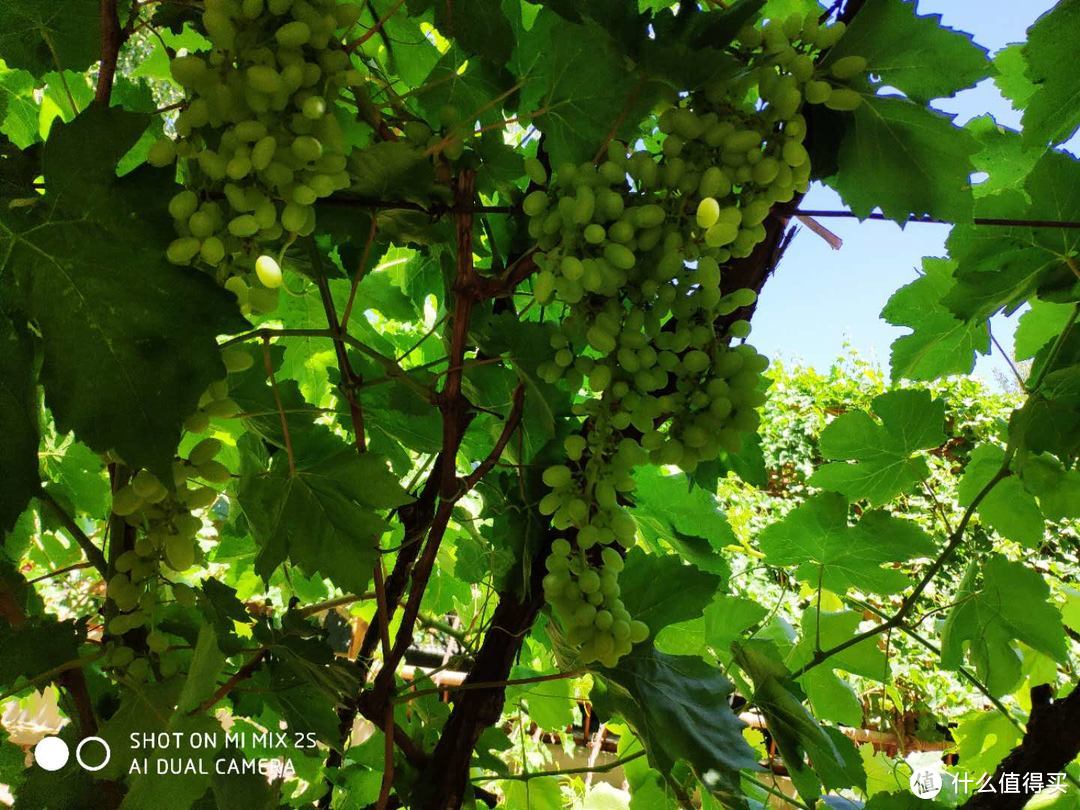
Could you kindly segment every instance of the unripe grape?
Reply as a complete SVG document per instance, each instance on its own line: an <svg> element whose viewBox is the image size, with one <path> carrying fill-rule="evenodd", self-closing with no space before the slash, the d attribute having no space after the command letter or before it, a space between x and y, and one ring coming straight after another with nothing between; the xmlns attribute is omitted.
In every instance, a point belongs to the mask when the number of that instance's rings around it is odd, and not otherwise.
<svg viewBox="0 0 1080 810"><path fill-rule="evenodd" d="M229 233L236 237L243 238L254 236L259 230L258 224L254 217L249 214L243 214L232 219L228 224L228 229Z"/></svg>
<svg viewBox="0 0 1080 810"><path fill-rule="evenodd" d="M155 142L148 151L147 160L152 166L161 167L170 165L176 160L176 146L173 141L166 139Z"/></svg>
<svg viewBox="0 0 1080 810"><path fill-rule="evenodd" d="M170 567L181 572L190 568L194 565L195 557L195 543L189 538L178 535L170 535L165 542L165 558Z"/></svg>
<svg viewBox="0 0 1080 810"><path fill-rule="evenodd" d="M524 168L527 175L532 181L538 185L545 185L547 182L547 172L542 163L534 157L527 157L524 162Z"/></svg>
<svg viewBox="0 0 1080 810"><path fill-rule="evenodd" d="M586 241L591 244L599 244L605 241L607 234L603 226L593 222L584 229L583 234Z"/></svg>
<svg viewBox="0 0 1080 810"><path fill-rule="evenodd" d="M223 242L215 236L210 236L201 243L199 254L201 258L210 265L215 266L219 264L223 259L225 255L225 248Z"/></svg>
<svg viewBox="0 0 1080 810"><path fill-rule="evenodd" d="M862 102L862 95L853 89L847 88L832 88L829 97L825 102L825 106L836 111L852 111L859 107Z"/></svg>
<svg viewBox="0 0 1080 810"><path fill-rule="evenodd" d="M228 482L231 478L231 474L226 466L219 462L212 460L203 463L197 466L197 471L202 478L212 483L216 483L220 484Z"/></svg>
<svg viewBox="0 0 1080 810"><path fill-rule="evenodd" d="M835 23L831 26L819 29L814 44L821 49L826 49L835 45L841 38L846 30L846 24L841 21Z"/></svg>
<svg viewBox="0 0 1080 810"><path fill-rule="evenodd" d="M604 258L613 266L617 268L626 270L631 268L636 264L636 259L633 252L623 245L618 243L612 242L604 246Z"/></svg>
<svg viewBox="0 0 1080 810"><path fill-rule="evenodd" d="M281 91L283 87L281 76L271 67L264 65L251 65L246 72L247 83L253 88L268 95L273 95Z"/></svg>
<svg viewBox="0 0 1080 810"><path fill-rule="evenodd" d="M704 197L699 203L696 212L696 222L700 228L707 229L713 226L718 221L720 209L718 202L712 197Z"/></svg>
<svg viewBox="0 0 1080 810"><path fill-rule="evenodd" d="M564 465L556 465L546 469L542 476L544 483L551 488L559 488L567 486L572 482L572 474L570 469Z"/></svg>
<svg viewBox="0 0 1080 810"><path fill-rule="evenodd" d="M830 74L840 80L845 80L853 78L865 72L867 65L867 59L859 55L850 55L837 59L830 67Z"/></svg>
<svg viewBox="0 0 1080 810"><path fill-rule="evenodd" d="M181 237L170 243L166 250L166 256L169 262L178 265L184 265L189 263L199 251L201 246L199 238L190 237Z"/></svg>
<svg viewBox="0 0 1080 810"><path fill-rule="evenodd" d="M523 211L527 216L534 217L539 216L547 207L549 203L549 198L546 192L540 190L536 190L527 195L524 200L522 206Z"/></svg>
<svg viewBox="0 0 1080 810"><path fill-rule="evenodd" d="M170 215L176 220L186 222L197 209L199 204L198 199L194 192L188 190L180 192L171 198L168 207Z"/></svg>
<svg viewBox="0 0 1080 810"><path fill-rule="evenodd" d="M222 398L210 402L204 409L205 413L212 418L220 418L225 419L235 417L240 411L239 406L232 400L228 398ZM253 296L256 291L252 291Z"/></svg>
<svg viewBox="0 0 1080 810"><path fill-rule="evenodd" d="M168 637L162 632L156 630L151 632L147 635L146 642L148 647L152 652L157 653L165 652L169 645Z"/></svg>
<svg viewBox="0 0 1080 810"><path fill-rule="evenodd" d="M721 247L734 241L738 234L738 227L729 222L719 221L706 230L705 237L706 244L710 247Z"/></svg>
<svg viewBox="0 0 1080 810"><path fill-rule="evenodd" d="M311 29L306 23L299 21L294 21L285 24L276 30L275 34L275 38L281 47L292 48L297 48L307 43L311 36Z"/></svg>

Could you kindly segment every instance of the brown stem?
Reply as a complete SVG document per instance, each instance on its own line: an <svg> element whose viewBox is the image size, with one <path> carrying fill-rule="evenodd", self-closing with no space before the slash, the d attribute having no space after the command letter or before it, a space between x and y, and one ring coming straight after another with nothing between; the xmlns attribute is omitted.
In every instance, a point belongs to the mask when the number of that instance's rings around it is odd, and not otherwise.
<svg viewBox="0 0 1080 810"><path fill-rule="evenodd" d="M109 104L119 56L119 52L124 40L124 35L119 18L117 0L100 0L101 59L98 80L94 99L105 107Z"/></svg>
<svg viewBox="0 0 1080 810"><path fill-rule="evenodd" d="M520 424L523 412L524 396L524 387L520 382L515 389L512 396L512 406L503 428L491 451L475 469L465 479L460 493L463 494L473 489L479 482L494 466L499 459L513 434Z"/></svg>
<svg viewBox="0 0 1080 810"><path fill-rule="evenodd" d="M67 531L84 552L90 564L105 578L108 574L108 565L103 553L77 524L73 518L55 499L46 489L42 489L39 497L53 512Z"/></svg>
<svg viewBox="0 0 1080 810"><path fill-rule="evenodd" d="M353 370L345 346L344 336L347 332L347 327L343 329L325 276L322 272L321 261L317 246L311 242L311 254L316 273L316 280L332 337L341 378L340 386L348 404L355 435L357 450L362 453L366 451L366 442L363 413L358 394L358 387L363 382L362 377ZM371 234L365 250L365 258L361 264L366 264L366 253L374 236L374 219L373 217Z"/></svg>
<svg viewBox="0 0 1080 810"><path fill-rule="evenodd" d="M268 650L264 648L257 651L253 657L201 704L189 712L191 716L202 714L210 709L230 693L241 682L251 677L257 670L268 653Z"/></svg>
<svg viewBox="0 0 1080 810"><path fill-rule="evenodd" d="M1051 699L1052 687L1044 683L1031 689L1031 712L1026 731L1020 743L999 764L989 784L1000 787L1002 777L1006 774L1056 774L1064 772L1067 765L1080 754L1080 686L1075 686L1067 697L1055 701ZM962 806L962 810L1021 810L1032 796L1024 792L1010 793L1000 790L996 793L976 792Z"/></svg>
<svg viewBox="0 0 1080 810"><path fill-rule="evenodd" d="M281 397L276 382L269 347L269 340L264 337L263 342L263 354L265 370L271 386L272 393L279 416L282 429L289 468L290 476L295 477L296 473L295 460L289 428Z"/></svg>

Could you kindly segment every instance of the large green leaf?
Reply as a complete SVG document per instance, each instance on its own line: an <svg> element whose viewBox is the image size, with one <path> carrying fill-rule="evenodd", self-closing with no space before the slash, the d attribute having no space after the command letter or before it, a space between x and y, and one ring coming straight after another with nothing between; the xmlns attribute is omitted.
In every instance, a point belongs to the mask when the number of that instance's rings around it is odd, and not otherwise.
<svg viewBox="0 0 1080 810"><path fill-rule="evenodd" d="M99 26L99 4L93 0L0 0L0 54L10 67L25 69L38 76L52 69L62 68L81 71L97 59L100 53Z"/></svg>
<svg viewBox="0 0 1080 810"><path fill-rule="evenodd" d="M1078 282L1067 260L1080 248L1080 230L1069 229L958 225L951 233L947 244L950 255L957 261L956 286L943 301L959 318L985 318L1003 308L1011 312L1035 293L1047 300L1054 300L1055 294L1074 300ZM1040 159L1024 182L1024 193L1013 191L980 198L976 206L976 216L1008 219L1075 220L1080 214L1080 167L1077 160L1061 152L1050 151Z"/></svg>
<svg viewBox="0 0 1080 810"><path fill-rule="evenodd" d="M38 107L33 97L36 82L31 74L22 70L9 70L0 66L0 132L7 136L19 149L25 149L38 139Z"/></svg>
<svg viewBox="0 0 1080 810"><path fill-rule="evenodd" d="M423 2L412 0L409 4L411 11L426 5L433 7L436 26L444 36L455 39L463 48L472 53L481 55L496 64L504 64L510 57L514 44L514 34L510 24L503 12L499 0L459 0L449 3L438 0Z"/></svg>
<svg viewBox="0 0 1080 810"><path fill-rule="evenodd" d="M284 452L276 453L267 474L256 472L241 478L239 499L260 546L255 570L266 579L287 558L309 574L319 573L347 591L362 593L368 586L376 555L376 543L389 526L376 510L393 508L408 502L409 498L386 467L384 460L371 454L358 455L354 449L346 447L324 457L298 463L292 472Z"/></svg>
<svg viewBox="0 0 1080 810"><path fill-rule="evenodd" d="M33 362L33 348L28 336L18 331L10 319L0 310L0 424L4 425L0 433L0 458L4 459L4 479L0 486L0 533L9 531L30 500L38 491L40 485L38 465L38 411Z"/></svg>
<svg viewBox="0 0 1080 810"><path fill-rule="evenodd" d="M638 548L633 548L627 555L625 568L619 577L624 604L634 618L646 623L653 635L665 626L700 616L715 594L721 583L720 577L686 565L678 555L653 556Z"/></svg>
<svg viewBox="0 0 1080 810"><path fill-rule="evenodd" d="M790 775L802 798L812 803L820 796L822 786L828 790L855 786L864 787L866 777L858 752L850 741L836 730L821 726L803 705L804 697L790 680L790 673L771 644L760 639L736 645L736 660L754 683L753 705L765 716L767 726L775 741ZM807 757L813 765L806 764Z"/></svg>
<svg viewBox="0 0 1080 810"><path fill-rule="evenodd" d="M1068 654L1060 612L1050 601L1049 589L1043 577L1020 562L1014 562L994 553L981 568L981 584L976 586L980 568L977 562L972 564L957 594L958 602L949 615L943 631L941 664L947 669L955 669L962 663L965 648L980 678L995 695L1005 694L1015 686L1020 677L1020 660L1013 644L1020 641L1060 662L1067 661Z"/></svg>
<svg viewBox="0 0 1080 810"><path fill-rule="evenodd" d="M1024 139L1032 145L1041 147L1048 143L1056 144L1068 140L1080 124L1080 77L1075 69L1075 46L1080 33L1080 0L1063 0L1040 18L1028 31L1028 40L1023 52L1027 62L1027 78L1038 88L1028 101L1023 117Z"/></svg>
<svg viewBox="0 0 1080 810"><path fill-rule="evenodd" d="M215 340L219 334L246 328L231 296L205 275L167 264L162 251L172 235L167 216L160 216L173 187L168 173L144 168L120 179L115 176L115 159L136 141L147 123L144 117L94 106L69 125L55 127L44 152L47 194L36 212L0 211L0 275L12 272L28 294L31 314L41 332L43 359L41 375L47 402L62 433L73 429L77 437L96 451L116 450L130 465L151 467L166 481L180 435L180 427L208 385L226 375Z"/></svg>
<svg viewBox="0 0 1080 810"><path fill-rule="evenodd" d="M877 0L861 7L842 38L829 52L824 62L825 67L846 56L857 55L867 59L869 74L879 78L882 85L898 88L908 97L921 102L952 95L986 77L991 72L986 50L974 43L970 35L942 26L940 15L917 16L915 3L902 0ZM933 54L933 59L927 59L926 54Z"/></svg>
<svg viewBox="0 0 1080 810"><path fill-rule="evenodd" d="M989 353L990 341L988 327L984 321L963 321L956 318L941 301L953 285L952 273L955 265L947 260L928 258L923 260L923 273L918 279L896 291L881 312L881 317L896 326L910 327L914 332L896 339L892 345L890 365L893 379L933 380L949 374L969 374L973 369L977 354Z"/></svg>
<svg viewBox="0 0 1080 810"><path fill-rule="evenodd" d="M527 36L520 39L510 66L522 81L520 109L533 113L532 121L546 136L545 145L554 165L591 159L612 127L619 121L621 111L634 101L635 77L626 68L624 58L601 27L593 23L578 25L570 24L547 9L542 9Z"/></svg>
<svg viewBox="0 0 1080 810"><path fill-rule="evenodd" d="M743 724L727 702L733 687L719 670L694 657L665 655L648 644L641 644L621 659L614 668L604 668L598 671L604 690L593 697L600 711L621 714L646 745L651 765L668 774L679 760L685 760L713 792L737 796L738 770L758 768L756 756L742 736Z"/></svg>
<svg viewBox="0 0 1080 810"><path fill-rule="evenodd" d="M839 149L837 174L827 181L838 191L854 213L864 218L878 206L887 217L902 223L911 215L928 215L952 221L966 221L973 215L970 176L974 170L970 157L980 149L978 143L970 133L954 125L948 116L905 99L889 96L867 96L849 119Z"/></svg>
<svg viewBox="0 0 1080 810"><path fill-rule="evenodd" d="M943 429L944 405L943 400L933 400L927 391L906 389L889 392L874 398L871 407L880 420L880 425L865 411L853 411L843 414L830 423L821 434L819 445L822 456L840 461L824 465L811 476L809 483L844 494L851 500L867 499L872 505L882 505L927 476L928 470L924 459L912 456L917 450L937 447L945 441Z"/></svg>
<svg viewBox="0 0 1080 810"><path fill-rule="evenodd" d="M759 534L757 539L768 563L776 565L798 565L797 575L803 582L841 594L850 588L880 593L896 593L909 583L909 577L894 567L893 563L928 554L933 548L933 542L914 522L900 519L882 511L865 512L856 526L848 525L848 503L840 494L824 493L812 497L789 513L784 519L770 525Z"/></svg>
<svg viewBox="0 0 1080 810"><path fill-rule="evenodd" d="M1019 478L1010 476L997 482L977 505L977 512L982 522L1005 537L1033 548L1038 548L1043 541L1044 522L1042 513L1032 494L1025 489ZM1004 451L995 445L983 444L973 450L957 492L958 502L963 506L968 506L996 475L1004 463Z"/></svg>
<svg viewBox="0 0 1080 810"><path fill-rule="evenodd" d="M1038 299L1032 299L1026 312L1020 317L1014 337L1014 353L1017 360L1026 360L1034 358L1039 351L1058 336L1064 329L1074 309L1072 304L1045 302Z"/></svg>

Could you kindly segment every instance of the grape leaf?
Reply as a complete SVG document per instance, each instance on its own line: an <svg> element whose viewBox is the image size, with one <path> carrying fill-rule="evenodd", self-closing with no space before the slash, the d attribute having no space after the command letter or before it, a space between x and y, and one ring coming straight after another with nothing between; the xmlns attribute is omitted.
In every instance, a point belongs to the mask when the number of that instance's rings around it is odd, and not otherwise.
<svg viewBox="0 0 1080 810"><path fill-rule="evenodd" d="M182 421L192 412L205 387L225 374L216 341L217 335L247 327L230 295L201 273L168 265L162 252L172 235L167 216L159 216L173 187L168 173L143 168L121 179L115 176L115 159L134 143L145 128L146 117L93 106L71 124L56 128L45 147L46 211L0 211L0 273L11 272L28 293L31 313L42 335L43 364L40 378L60 432L74 431L79 439L98 452L114 449L132 466L153 468L161 479L168 480Z"/></svg>
<svg viewBox="0 0 1080 810"><path fill-rule="evenodd" d="M1014 337L1014 355L1017 360L1033 359L1041 349L1053 340L1062 332L1074 309L1074 305L1048 302L1033 298L1029 303L1029 309L1020 317Z"/></svg>
<svg viewBox="0 0 1080 810"><path fill-rule="evenodd" d="M982 567L982 585L974 586L979 570L977 563L973 563L957 593L958 601L947 619L942 636L942 667L954 670L962 663L965 647L980 678L995 695L1007 694L1020 679L1020 661L1012 643L1020 641L1060 662L1067 661L1068 652L1060 613L1050 600L1049 588L1041 575L1019 562L1013 562L999 554L992 554Z"/></svg>
<svg viewBox="0 0 1080 810"><path fill-rule="evenodd" d="M0 131L10 139L19 149L24 149L38 140L38 107L33 97L36 82L31 74L22 70L8 70L3 68L0 61Z"/></svg>
<svg viewBox="0 0 1080 810"><path fill-rule="evenodd" d="M46 436L46 446L40 454L42 474L50 493L71 506L73 510L101 520L108 514L111 493L103 459L79 441L69 440L57 446L49 446L49 438Z"/></svg>
<svg viewBox="0 0 1080 810"><path fill-rule="evenodd" d="M376 554L376 541L389 526L375 510L391 508L407 503L410 499L387 469L384 460L370 454L358 455L350 447L324 457L297 463L295 472L291 472L283 453L275 453L268 475L258 474L242 476L238 495L260 547L255 570L266 580L287 557L310 575L319 573L347 591L362 593L369 583Z"/></svg>
<svg viewBox="0 0 1080 810"><path fill-rule="evenodd" d="M837 45L829 50L823 64L824 69L840 58L852 55L863 56L867 61L869 74L880 78L880 85L897 88L914 101L928 102L932 99L952 96L958 91L971 86L989 75L991 66L985 49L975 43L970 35L941 25L941 15L918 16L914 2L902 0L877 0L862 7ZM935 56L932 60L924 57L931 53Z"/></svg>
<svg viewBox="0 0 1080 810"><path fill-rule="evenodd" d="M857 694L850 684L836 675L833 670L838 669L873 680L883 681L889 672L886 658L880 649L876 638L870 638L831 656L800 677L799 681L819 718L855 727L862 726L863 708ZM852 611L819 612L815 603L802 612L802 636L787 658L786 663L790 669L795 670L810 662L817 649L831 649L851 639L858 631L863 615Z"/></svg>
<svg viewBox="0 0 1080 810"><path fill-rule="evenodd" d="M767 562L774 565L798 565L797 576L802 581L841 594L852 588L879 593L897 593L909 583L908 576L892 567L883 566L929 553L934 548L931 540L916 524L879 511L865 512L856 526L847 525L848 502L839 494L823 493L810 498L790 512L784 519L768 526L759 534L757 540Z"/></svg>
<svg viewBox="0 0 1080 810"><path fill-rule="evenodd" d="M787 766L790 776L803 799L813 803L820 795L822 786L828 789L865 785L866 776L857 750L851 742L836 730L823 727L803 706L804 697L790 680L790 672L781 660L774 646L764 640L754 640L735 645L736 660L754 683L753 703L765 716L767 725ZM804 761L807 756L813 764L812 770Z"/></svg>
<svg viewBox="0 0 1080 810"><path fill-rule="evenodd" d="M995 72L993 78L994 83L1004 97L1011 101L1013 109L1022 110L1038 88L1026 75L1027 67L1023 43L1014 43L1000 50L994 57Z"/></svg>
<svg viewBox="0 0 1080 810"><path fill-rule="evenodd" d="M434 7L436 26L443 35L456 41L468 51L483 56L495 64L504 64L509 59L515 43L513 30L501 8L499 0L456 0L452 3L435 0L422 4L413 0L409 3L410 11L416 12L423 4Z"/></svg>
<svg viewBox="0 0 1080 810"><path fill-rule="evenodd" d="M1044 523L1043 516L1032 494L1026 490L1020 480L1014 475L997 482L978 504L977 512L981 520L1004 537L1032 548L1038 548L1043 542ZM1000 470L1004 461L1004 451L995 445L983 444L974 449L958 487L958 503L967 507Z"/></svg>
<svg viewBox="0 0 1080 810"><path fill-rule="evenodd" d="M666 475L657 467L643 466L634 471L636 486L633 496L635 504L631 511L647 536L669 538L677 534L705 539L713 549L719 549L738 542L714 494L699 487L692 487L686 474Z"/></svg>
<svg viewBox="0 0 1080 810"><path fill-rule="evenodd" d="M6 692L21 677L34 678L54 670L61 665L77 660L80 646L85 639L86 630L84 625L71 621L58 622L50 617L35 617L15 626L6 621L0 624L0 646L5 652L0 658L0 687ZM49 682L60 673L55 673Z"/></svg>
<svg viewBox="0 0 1080 810"><path fill-rule="evenodd" d="M958 317L966 319L985 318L1003 308L1011 312L1035 293L1050 300L1056 292L1073 295L1067 291L1075 287L1076 280L1065 259L1080 249L1080 231L1068 229L959 225L950 234L947 244L950 255L957 261L956 286L943 301ZM978 216L1011 219L1073 220L1080 216L1080 164L1066 154L1051 151L1042 156L1024 182L1025 195L1017 191L1001 193L979 199L975 209Z"/></svg>
<svg viewBox="0 0 1080 810"><path fill-rule="evenodd" d="M820 452L827 458L844 460L823 465L809 479L811 484L845 494L851 500L867 499L872 505L884 504L925 477L929 471L923 458L911 456L916 450L937 447L943 443L944 401L932 399L928 391L908 389L892 391L873 399L871 407L880 419L880 425L865 411L853 411L840 415L824 429L819 440Z"/></svg>
<svg viewBox="0 0 1080 810"><path fill-rule="evenodd" d="M949 374L967 374L973 370L977 354L988 354L990 347L989 331L985 321L960 321L941 302L952 286L954 263L943 259L926 258L923 262L923 273L918 279L895 291L881 312L881 317L893 325L910 327L914 332L896 339L892 345L890 366L893 379L933 380Z"/></svg>
<svg viewBox="0 0 1080 810"><path fill-rule="evenodd" d="M638 548L634 548L627 554L625 568L620 575L623 603L633 617L648 624L651 634L657 633L665 626L700 616L721 584L721 578L685 564L679 555L653 556ZM673 582L679 583L677 588L670 587Z"/></svg>
<svg viewBox="0 0 1080 810"><path fill-rule="evenodd" d="M519 700L524 700L527 705L529 717L543 729L559 732L563 731L574 722L576 702L573 692L573 683L571 678L559 678L551 680L528 684L509 686L506 692L506 703L510 706L516 705ZM511 680L523 678L535 677L547 674L524 667L514 667L510 675Z"/></svg>
<svg viewBox="0 0 1080 810"><path fill-rule="evenodd" d="M1020 132L999 125L991 115L983 115L969 121L964 127L980 142L981 149L972 158L975 168L980 172L986 173L987 177L973 186L974 196L979 197L1004 191L1022 189L1025 180L1042 156L1037 150L1025 149Z"/></svg>
<svg viewBox="0 0 1080 810"><path fill-rule="evenodd" d="M892 96L867 96L849 119L839 149L837 174L828 180L858 217L866 217L878 206L888 218L904 223L910 215L926 214L950 221L966 221L973 215L970 176L974 170L971 157L980 148L971 133L952 124L950 117L907 100Z"/></svg>
<svg viewBox="0 0 1080 810"><path fill-rule="evenodd" d="M601 689L594 688L593 699L600 713L620 713L646 745L650 764L665 773L670 773L677 760L686 760L712 792L738 796L738 771L742 769L758 770L757 757L741 735L744 725L728 704L733 687L719 670L694 657L666 655L646 643L638 645L613 667L597 670Z"/></svg>
<svg viewBox="0 0 1080 810"><path fill-rule="evenodd" d="M1021 471L1023 482L1026 489L1038 498L1040 511L1050 520L1080 519L1080 471L1073 469L1066 469L1057 459L1047 454L1038 456L1032 455L1027 457Z"/></svg>
<svg viewBox="0 0 1080 810"><path fill-rule="evenodd" d="M599 26L568 24L546 8L536 18L527 38L520 39L510 66L524 82L519 108L538 112L531 121L546 135L545 145L554 165L591 159L631 97L635 83L633 74L625 68L624 58Z"/></svg>
<svg viewBox="0 0 1080 810"><path fill-rule="evenodd" d="M179 774L174 774L164 778L156 774L152 764L150 772L132 776L129 790L120 806L120 810L138 810L149 807L170 808L190 808L205 793L210 785L210 774L214 772L217 750L213 747L195 747L190 741L210 737L222 738L220 723L215 718L204 716L192 717L177 711L170 719L165 733L175 735L180 744L168 752L169 756L192 763L192 767ZM160 757L165 758L167 754L161 753Z"/></svg>
<svg viewBox="0 0 1080 810"><path fill-rule="evenodd" d="M26 69L38 77L51 69L63 68L80 71L86 68L100 56L99 27L99 4L93 0L0 0L0 51L9 67Z"/></svg>
<svg viewBox="0 0 1080 810"><path fill-rule="evenodd" d="M1080 0L1063 0L1037 20L1029 30L1024 52L1028 67L1025 75L1037 88L1027 103L1022 122L1025 141L1033 146L1043 146L1048 143L1056 144L1068 140L1080 125L1080 77L1075 69L1075 45L1080 33Z"/></svg>
<svg viewBox="0 0 1080 810"><path fill-rule="evenodd" d="M187 677L180 693L177 705L177 711L183 713L191 712L213 693L217 680L225 665L225 658L218 646L216 632L213 624L202 624L200 629L188 668Z"/></svg>
<svg viewBox="0 0 1080 810"><path fill-rule="evenodd" d="M0 433L0 458L4 459L4 480L0 488L0 534L11 530L19 516L40 487L38 456L38 411L36 387L34 377L34 355L29 336L17 330L14 323L0 310L0 423L4 426Z"/></svg>

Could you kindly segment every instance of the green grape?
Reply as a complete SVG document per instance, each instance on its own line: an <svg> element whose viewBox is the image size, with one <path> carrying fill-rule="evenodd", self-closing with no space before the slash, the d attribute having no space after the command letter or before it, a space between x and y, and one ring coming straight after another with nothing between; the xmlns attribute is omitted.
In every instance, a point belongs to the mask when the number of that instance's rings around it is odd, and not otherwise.
<svg viewBox="0 0 1080 810"><path fill-rule="evenodd" d="M822 104L827 102L833 90L832 85L825 81L813 80L807 83L804 89L805 98L808 103L815 104Z"/></svg>
<svg viewBox="0 0 1080 810"><path fill-rule="evenodd" d="M307 43L311 37L311 29L305 22L299 21L294 21L282 25L275 33L275 38L280 46L287 48L297 48Z"/></svg>
<svg viewBox="0 0 1080 810"><path fill-rule="evenodd" d="M225 253L225 247L223 242L215 236L210 236L202 241L199 252L200 258L208 264L215 266L219 264L224 259Z"/></svg>
<svg viewBox="0 0 1080 810"><path fill-rule="evenodd" d="M547 193L540 190L536 190L527 195L522 205L523 210L526 215L532 217L539 216L549 206L549 198Z"/></svg>
<svg viewBox="0 0 1080 810"><path fill-rule="evenodd" d="M838 79L843 80L851 79L865 72L867 65L867 58L857 55L850 55L837 59L830 67L830 71L831 75Z"/></svg>
<svg viewBox="0 0 1080 810"><path fill-rule="evenodd" d="M282 271L278 263L273 257L266 255L262 255L256 260L255 267L256 273L259 280L265 287L273 289L281 286L283 282L283 278Z"/></svg>
<svg viewBox="0 0 1080 810"><path fill-rule="evenodd" d="M603 254L605 259L613 266L624 270L632 268L636 262L633 252L623 245L616 243L608 243L604 248Z"/></svg>
<svg viewBox="0 0 1080 810"><path fill-rule="evenodd" d="M153 652L159 654L168 649L169 645L168 637L162 632L156 630L151 632L147 635L146 642L149 649Z"/></svg>
<svg viewBox="0 0 1080 810"><path fill-rule="evenodd" d="M707 229L713 226L719 218L720 208L718 202L712 197L706 196L699 203L696 212L696 221L699 227Z"/></svg>
<svg viewBox="0 0 1080 810"><path fill-rule="evenodd" d="M252 367L254 360L249 352L240 347L229 347L222 351L222 359L228 373L237 373L242 372Z"/></svg>
<svg viewBox="0 0 1080 810"><path fill-rule="evenodd" d="M173 141L166 139L154 143L147 152L147 162L156 167L162 167L170 165L175 161L177 156L176 147Z"/></svg>
<svg viewBox="0 0 1080 810"><path fill-rule="evenodd" d="M166 251L166 256L169 262L174 264L181 265L188 264L199 252L201 245L199 239L192 237L182 237L173 241L168 247Z"/></svg>
<svg viewBox="0 0 1080 810"><path fill-rule="evenodd" d="M832 88L829 96L824 105L830 109L841 111L852 111L858 108L862 102L862 95L856 91L849 88Z"/></svg>
<svg viewBox="0 0 1080 810"><path fill-rule="evenodd" d="M165 544L165 561L175 570L181 572L193 567L195 559L195 545L191 538L175 535L167 537Z"/></svg>

